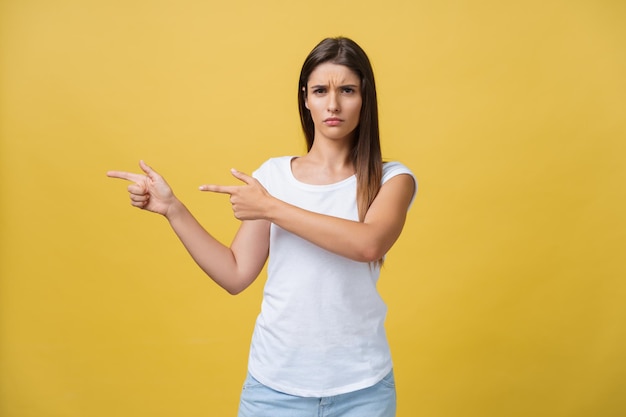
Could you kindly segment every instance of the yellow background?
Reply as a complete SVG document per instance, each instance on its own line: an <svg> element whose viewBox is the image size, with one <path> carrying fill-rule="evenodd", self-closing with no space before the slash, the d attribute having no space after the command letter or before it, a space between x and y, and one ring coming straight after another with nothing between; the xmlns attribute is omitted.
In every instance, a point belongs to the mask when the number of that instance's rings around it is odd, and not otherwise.
<svg viewBox="0 0 626 417"><path fill-rule="evenodd" d="M420 180L420 190L403 234L389 256L379 286L389 306L388 331L393 350L399 394L399 417L626 416L626 76L626 2L615 0L439 1L293 1L5 0L0 3L0 413L1 417L235 416L251 332L260 304L263 276L244 294L232 298L201 274L162 218L129 207L124 183L104 177L107 169L135 170L141 157L166 177L179 196L215 236L228 242L237 228L226 197L197 192L201 183L234 183L228 168L250 172L268 157L304 152L296 108L297 75L308 51L325 36L346 35L360 43L372 59L378 84L384 157L409 164Z"/></svg>

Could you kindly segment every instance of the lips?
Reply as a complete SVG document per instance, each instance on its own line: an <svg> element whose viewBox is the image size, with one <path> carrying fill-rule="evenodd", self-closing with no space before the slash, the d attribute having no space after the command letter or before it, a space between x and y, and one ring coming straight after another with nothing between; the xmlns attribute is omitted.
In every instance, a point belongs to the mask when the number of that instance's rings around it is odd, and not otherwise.
<svg viewBox="0 0 626 417"><path fill-rule="evenodd" d="M339 125L343 120L339 118L333 117L325 119L324 118L324 122L326 125L333 126Z"/></svg>

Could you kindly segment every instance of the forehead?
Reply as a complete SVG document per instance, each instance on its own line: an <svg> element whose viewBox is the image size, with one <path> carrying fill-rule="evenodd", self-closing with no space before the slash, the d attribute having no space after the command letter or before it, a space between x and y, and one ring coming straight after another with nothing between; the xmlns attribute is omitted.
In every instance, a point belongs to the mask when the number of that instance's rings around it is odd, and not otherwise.
<svg viewBox="0 0 626 417"><path fill-rule="evenodd" d="M360 85L360 78L356 73L346 66L329 62L325 62L317 66L311 73L308 80L308 85L315 85L336 84L343 85L347 84L354 85Z"/></svg>

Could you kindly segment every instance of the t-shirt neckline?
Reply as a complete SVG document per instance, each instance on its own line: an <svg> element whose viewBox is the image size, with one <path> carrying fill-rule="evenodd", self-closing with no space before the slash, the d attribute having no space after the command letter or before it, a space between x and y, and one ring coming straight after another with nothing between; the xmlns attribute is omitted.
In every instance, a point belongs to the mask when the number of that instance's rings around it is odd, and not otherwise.
<svg viewBox="0 0 626 417"><path fill-rule="evenodd" d="M292 183L296 184L302 188L306 188L312 190L326 190L338 188L345 186L346 184L350 184L356 181L356 175L354 174L344 179L337 182L326 184L312 184L303 182L297 179L294 174L292 168L292 161L299 156L291 156L285 158L286 165L286 169L288 173L288 177Z"/></svg>

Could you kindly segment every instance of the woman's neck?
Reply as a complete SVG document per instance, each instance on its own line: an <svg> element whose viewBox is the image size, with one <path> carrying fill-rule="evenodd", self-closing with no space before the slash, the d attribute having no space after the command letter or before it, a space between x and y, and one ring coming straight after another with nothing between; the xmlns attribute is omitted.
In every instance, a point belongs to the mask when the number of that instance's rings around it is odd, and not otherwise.
<svg viewBox="0 0 626 417"><path fill-rule="evenodd" d="M335 183L354 175L355 169L350 157L350 149L344 146L323 146L321 143L314 143L310 151L302 157L293 159L291 165L293 175L299 180L306 183L315 184L328 184Z"/></svg>

